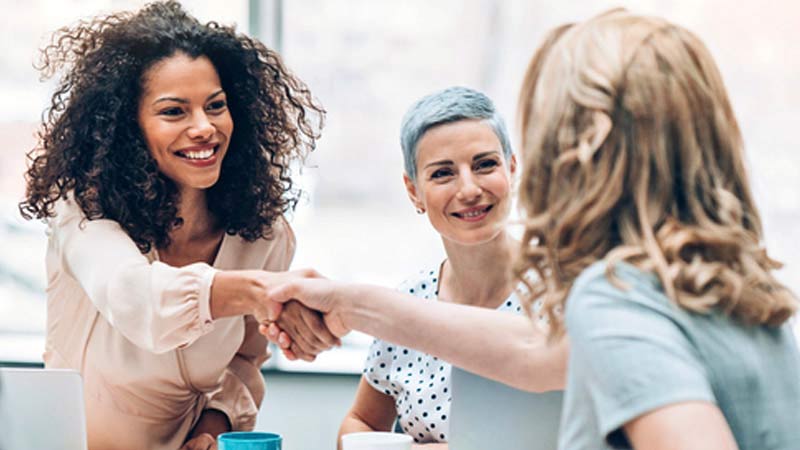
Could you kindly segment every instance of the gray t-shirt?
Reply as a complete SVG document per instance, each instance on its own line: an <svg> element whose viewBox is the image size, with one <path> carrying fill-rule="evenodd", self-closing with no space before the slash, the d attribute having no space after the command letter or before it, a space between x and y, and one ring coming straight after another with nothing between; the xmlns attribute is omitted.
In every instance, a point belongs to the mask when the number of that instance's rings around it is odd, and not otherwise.
<svg viewBox="0 0 800 450"><path fill-rule="evenodd" d="M586 269L577 279L568 298L566 310L566 326L571 345L566 393L562 415L559 448L563 450L593 450L613 448L631 449L620 427L649 411L671 404L687 401L706 401L715 403L723 413L741 450L800 450L800 358L791 328L787 323L777 329L764 326L746 326L720 313L694 314L671 303L665 295L657 277L628 264L618 263L615 268L616 274L630 289L620 290L605 277L606 262L598 262Z"/></svg>

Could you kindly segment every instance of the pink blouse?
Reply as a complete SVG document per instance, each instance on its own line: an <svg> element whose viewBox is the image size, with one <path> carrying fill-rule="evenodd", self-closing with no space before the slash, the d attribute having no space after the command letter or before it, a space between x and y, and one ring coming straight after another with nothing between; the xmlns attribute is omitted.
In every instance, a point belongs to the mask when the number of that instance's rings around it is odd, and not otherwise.
<svg viewBox="0 0 800 450"><path fill-rule="evenodd" d="M264 383L259 369L269 356L265 338L258 333L256 321L251 315L211 320L209 305L210 288L216 269L260 269L282 271L287 269L294 254L295 240L290 226L282 218L273 226L273 238L247 242L237 236L225 235L212 267L202 262L176 268L158 261L155 250L144 256L119 224L111 220L85 220L82 211L71 199L56 204L56 215L48 224L49 242L46 259L48 281L47 334L44 360L47 368L71 368L82 372L86 405L89 450L133 449L178 450L205 408L227 413L234 430L252 430L264 392Z"/></svg>

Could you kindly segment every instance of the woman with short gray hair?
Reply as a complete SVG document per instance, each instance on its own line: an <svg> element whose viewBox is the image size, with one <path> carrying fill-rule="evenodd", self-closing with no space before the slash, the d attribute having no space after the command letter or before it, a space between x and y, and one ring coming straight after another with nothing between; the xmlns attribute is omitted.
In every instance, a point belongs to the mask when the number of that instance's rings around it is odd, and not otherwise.
<svg viewBox="0 0 800 450"><path fill-rule="evenodd" d="M324 314L325 324L337 337L355 329L396 345L378 342L373 347L355 401L339 433L390 428L399 414L399 424L427 449L447 449L447 414L443 412L452 392L446 384L450 367L445 361L467 371L525 391L540 392L564 389L569 344L565 338L548 340L545 327L534 326L529 317L516 313L518 303L512 292L516 282L510 267L512 242L504 228L509 206L510 180L516 165L506 134L491 102L481 94L465 88L451 88L418 101L403 121L404 151L411 156L404 179L412 203L421 215L425 213L442 237L448 259L432 270L423 270L398 291L366 284L346 283L320 278L291 281L269 293L270 300L282 303L295 299ZM551 48L568 28L568 24L550 32L530 63L525 82L534 82ZM261 327L261 332L285 348L280 328L275 324ZM418 415L408 416L415 408L422 408ZM429 397L412 397L426 390ZM521 108L522 118L527 118L526 110ZM480 112L464 115L463 110ZM492 414L505 412L495 409Z"/></svg>
<svg viewBox="0 0 800 450"><path fill-rule="evenodd" d="M510 266L512 247L516 245L506 231L506 223L511 204L511 187L516 165L504 122L487 96L475 90L463 87L452 87L427 96L414 103L402 119L401 142L405 164L404 180L409 197L418 214L426 214L432 226L441 236L448 257L435 267L423 267L400 286L399 290L424 302L450 302L518 313L522 308L515 293ZM376 339L370 348L361 382L353 406L341 424L340 435L358 431L389 431L397 418L399 427L419 444L435 444L425 448L444 448L448 439L451 392L451 364L422 351Z"/></svg>

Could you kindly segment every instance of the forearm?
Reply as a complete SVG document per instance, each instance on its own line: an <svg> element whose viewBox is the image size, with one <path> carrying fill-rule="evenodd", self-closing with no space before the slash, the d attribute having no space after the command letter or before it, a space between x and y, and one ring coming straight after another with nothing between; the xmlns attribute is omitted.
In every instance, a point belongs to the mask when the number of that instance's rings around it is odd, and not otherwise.
<svg viewBox="0 0 800 450"><path fill-rule="evenodd" d="M565 340L550 344L544 331L535 327L527 317L498 311L443 302L427 302L409 301L406 295L390 289L366 285L341 285L336 294L336 304L346 326L390 342L414 348L439 357L461 368L523 390L540 391L564 389L568 346Z"/></svg>
<svg viewBox="0 0 800 450"><path fill-rule="evenodd" d="M376 430L369 425L361 418L351 412L349 412L342 422L337 438L337 449L341 449L341 439L343 435L351 433L361 432L384 431L389 431L387 430Z"/></svg>
<svg viewBox="0 0 800 450"><path fill-rule="evenodd" d="M211 288L210 301L210 309L212 318L216 319L226 317L253 314L261 305L260 297L267 298L263 295L268 287L253 271L220 271L215 274Z"/></svg>

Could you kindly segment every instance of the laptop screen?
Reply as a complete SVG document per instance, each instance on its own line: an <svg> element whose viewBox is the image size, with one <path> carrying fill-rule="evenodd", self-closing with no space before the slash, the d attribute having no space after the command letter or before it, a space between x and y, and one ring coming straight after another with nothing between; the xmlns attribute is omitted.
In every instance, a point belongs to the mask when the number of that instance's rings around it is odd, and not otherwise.
<svg viewBox="0 0 800 450"><path fill-rule="evenodd" d="M563 391L540 393L525 392L479 376L453 366L452 379L453 394L451 408L450 437L449 450L484 450L488 449L509 450L553 450L557 448L559 422L563 399Z"/></svg>
<svg viewBox="0 0 800 450"><path fill-rule="evenodd" d="M0 423L4 424L0 435L0 450L58 449L71 450L87 450L86 429L82 382L79 372L68 370L29 369L5 368L0 367Z"/></svg>

